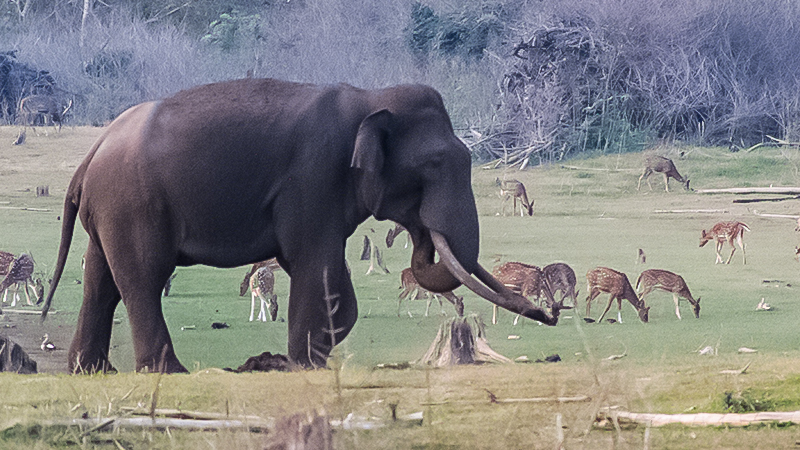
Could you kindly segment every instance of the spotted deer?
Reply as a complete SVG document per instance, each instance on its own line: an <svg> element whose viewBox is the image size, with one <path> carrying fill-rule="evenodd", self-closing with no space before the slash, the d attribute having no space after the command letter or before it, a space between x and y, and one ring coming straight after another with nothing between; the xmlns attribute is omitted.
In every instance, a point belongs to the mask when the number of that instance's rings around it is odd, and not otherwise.
<svg viewBox="0 0 800 450"><path fill-rule="evenodd" d="M500 196L502 199L501 213L505 217L505 207L508 200L513 199L513 205L512 216L516 214L517 202L519 199L520 203L520 217L524 216L524 213L527 212L528 216L533 216L533 211L534 201L529 201L525 187L522 182L514 179L512 180L501 180L496 177L496 183L500 188Z"/></svg>
<svg viewBox="0 0 800 450"><path fill-rule="evenodd" d="M652 186L649 177L655 172L662 173L664 180L666 192L669 192L669 179L670 177L683 184L684 190L690 190L689 185L690 180L680 175L671 159L660 156L651 154L645 157L645 168L639 179L636 191L640 190L641 184L643 177L647 182L652 192Z"/></svg>
<svg viewBox="0 0 800 450"><path fill-rule="evenodd" d="M276 321L278 310L277 295L273 293L275 280L273 270L267 265L263 265L256 270L250 278L249 283L251 294L251 311L249 321L253 322L257 299L260 300L260 311L256 320L267 322L267 317L266 310L269 310L271 320Z"/></svg>
<svg viewBox="0 0 800 450"><path fill-rule="evenodd" d="M495 267L492 273L495 278L506 286L513 292L526 297L535 297L537 303L542 303L542 294L544 294L545 302L548 307L553 308L555 301L551 290L546 281L542 269L537 266L527 264L519 262L507 262ZM497 324L497 307L493 307L493 314L492 323ZM514 319L514 324L518 323L519 315Z"/></svg>
<svg viewBox="0 0 800 450"><path fill-rule="evenodd" d="M34 269L34 260L30 255L23 253L16 257L8 267L8 271L5 277L0 284L0 292L4 292L2 302L6 302L9 288L13 285L15 286L15 292L12 298L11 307L14 307L20 299L19 294L19 284L23 285L27 303L30 307L34 305L31 301L29 291L29 282L32 286L34 283L32 277ZM36 291L34 288L34 295L36 295ZM40 299L37 297L37 301Z"/></svg>
<svg viewBox="0 0 800 450"><path fill-rule="evenodd" d="M0 251L0 276L5 276L8 272L10 266L15 259L15 255L9 252Z"/></svg>
<svg viewBox="0 0 800 450"><path fill-rule="evenodd" d="M406 268L401 271L401 292L398 297L398 308L397 315L400 316L401 305L403 300L418 300L423 298L427 298L427 304L424 316L428 317L429 313L429 309L434 298L438 300L441 309L443 313L441 297L443 297L453 304L459 317L463 317L464 310L463 297L456 296L452 291L445 292L440 294L431 292L421 287L413 274L411 268ZM412 317L410 309L407 314Z"/></svg>
<svg viewBox="0 0 800 450"><path fill-rule="evenodd" d="M692 306L695 317L699 319L700 307L700 298L694 299L689 289L684 280L681 276L667 270L655 269L649 269L642 272L638 278L636 284L636 289L639 294L640 301L644 301L645 296L657 289L672 293L675 306L675 313L679 320L682 320L679 309L679 297L686 299Z"/></svg>
<svg viewBox="0 0 800 450"><path fill-rule="evenodd" d="M240 297L245 296L250 285L250 281L253 274L259 269L264 266L268 266L273 272L277 270L282 270L275 257L270 259L253 264L251 268L245 276L243 280L240 285Z"/></svg>
<svg viewBox="0 0 800 450"><path fill-rule="evenodd" d="M577 306L577 293L575 289L577 281L575 273L569 265L560 262L547 265L542 270L550 291L555 296L556 291L561 291L561 302L568 297L572 300L572 305Z"/></svg>
<svg viewBox="0 0 800 450"><path fill-rule="evenodd" d="M47 134L47 125L57 126L58 131L60 131L63 121L72 104L71 98L66 105L65 105L53 95L32 95L21 99L19 106L19 118L23 126L30 126L35 130L34 126L38 124L40 120L45 129L45 134Z"/></svg>
<svg viewBox="0 0 800 450"><path fill-rule="evenodd" d="M726 241L732 248L731 252L725 264L729 264L735 252L736 248L734 244L738 244L742 251L743 257L743 264L746 264L746 251L743 242L743 235L744 231L750 231L750 228L744 223L737 221L731 221L727 222L720 222L716 224L708 231L702 230L699 247L702 247L712 240L715 240L716 259L715 264L722 263L723 260L720 252Z"/></svg>
<svg viewBox="0 0 800 450"><path fill-rule="evenodd" d="M606 267L598 267L589 271L586 276L587 280L587 287L589 294L586 300L586 318L590 318L590 309L591 303L601 292L610 293L609 302L603 313L597 321L601 322L611 307L612 303L616 298L618 305L618 322L622 323L621 314L622 299L628 300L638 312L639 317L642 322L647 323L649 316L649 307L646 307L644 302L637 295L625 274Z"/></svg>

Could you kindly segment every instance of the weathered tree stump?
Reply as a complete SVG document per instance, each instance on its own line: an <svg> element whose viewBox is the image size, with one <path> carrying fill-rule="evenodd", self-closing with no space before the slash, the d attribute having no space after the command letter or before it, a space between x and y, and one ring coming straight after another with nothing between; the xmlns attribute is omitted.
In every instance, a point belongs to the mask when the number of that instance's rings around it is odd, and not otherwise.
<svg viewBox="0 0 800 450"><path fill-rule="evenodd" d="M491 349L485 337L485 326L482 320L475 314L462 318L450 318L442 323L436 337L425 355L419 360L418 364L436 367L442 367L454 365L470 364L494 362L511 363L511 360Z"/></svg>

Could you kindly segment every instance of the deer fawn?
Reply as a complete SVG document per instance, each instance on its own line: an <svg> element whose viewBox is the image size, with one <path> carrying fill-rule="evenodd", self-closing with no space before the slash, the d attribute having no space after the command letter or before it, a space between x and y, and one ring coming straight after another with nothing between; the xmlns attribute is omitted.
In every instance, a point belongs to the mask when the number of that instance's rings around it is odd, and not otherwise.
<svg viewBox="0 0 800 450"><path fill-rule="evenodd" d="M731 221L729 222L720 222L714 225L710 231L702 230L699 247L702 247L711 240L715 240L716 259L715 264L722 263L722 257L720 252L725 242L728 242L732 249L728 259L724 264L729 264L735 252L735 242L741 248L743 256L743 264L746 264L746 254L745 247L743 243L743 235L744 231L750 231L749 227L744 223L737 221Z"/></svg>
<svg viewBox="0 0 800 450"><path fill-rule="evenodd" d="M650 154L645 159L645 167L644 171L640 177L637 187L637 191L640 190L641 183L643 178L645 178L651 191L653 189L649 179L650 175L655 172L661 173L664 178L666 192L669 192L669 179L670 177L683 184L684 190L690 190L689 185L689 179L681 176L677 170L674 164L670 159L656 155Z"/></svg>
<svg viewBox="0 0 800 450"><path fill-rule="evenodd" d="M463 317L464 310L463 297L458 297L451 291L446 292L439 294L428 291L421 287L413 274L411 268L407 268L401 271L401 292L398 297L398 308L397 315L400 316L400 309L403 300L418 300L427 296L427 304L424 316L428 318L430 306L434 297L439 301L440 309L443 313L441 296L445 298L453 304L459 317ZM410 317L413 317L409 309L408 313Z"/></svg>
<svg viewBox="0 0 800 450"><path fill-rule="evenodd" d="M501 209L502 215L505 216L505 207L506 203L509 199L513 199L513 205L512 216L515 215L517 206L517 201L519 198L520 204L520 212L521 218L526 211L529 216L533 216L533 211L534 201L529 201L527 195L526 190L522 182L515 180L504 180L502 181L498 178L496 178L496 183L500 188L500 197L503 198Z"/></svg>
<svg viewBox="0 0 800 450"><path fill-rule="evenodd" d="M680 321L681 319L679 308L679 297L682 297L692 304L695 317L699 319L700 307L700 298L694 299L690 291L683 278L675 273L664 270L656 269L649 269L642 272L637 280L636 287L637 292L641 289L639 296L640 300L644 301L645 296L655 289L659 289L673 294L676 315Z"/></svg>
<svg viewBox="0 0 800 450"><path fill-rule="evenodd" d="M278 310L277 295L273 293L275 280L273 270L266 264L257 269L254 274L250 277L249 284L251 291L251 311L249 321L254 321L254 312L257 299L260 299L260 311L257 317L259 321L267 322L266 308L269 310L271 320L276 321Z"/></svg>
<svg viewBox="0 0 800 450"><path fill-rule="evenodd" d="M554 296L557 291L561 291L561 303L567 297L571 298L573 307L577 305L577 293L575 289L576 285L576 277L575 273L571 267L564 263L554 263L544 267L542 270L550 291Z"/></svg>
<svg viewBox="0 0 800 450"><path fill-rule="evenodd" d="M618 322L622 323L621 314L622 299L626 299L631 303L637 311L641 321L647 324L649 315L649 307L646 307L644 302L637 295L625 274L606 267L599 267L589 271L586 276L587 280L587 287L589 294L586 300L586 317L590 319L590 309L591 301L595 299L601 292L610 293L609 303L597 322L601 322L611 307L612 303L616 298L618 305Z"/></svg>
<svg viewBox="0 0 800 450"><path fill-rule="evenodd" d="M536 297L537 303L541 303L541 298L543 292L547 306L553 308L555 301L552 292L545 279L544 271L537 266L526 264L519 262L506 262L494 268L492 273L496 279L502 283L512 291L525 297ZM497 324L497 306L495 305L493 309L493 314L492 323ZM518 323L519 315L514 319L514 324Z"/></svg>

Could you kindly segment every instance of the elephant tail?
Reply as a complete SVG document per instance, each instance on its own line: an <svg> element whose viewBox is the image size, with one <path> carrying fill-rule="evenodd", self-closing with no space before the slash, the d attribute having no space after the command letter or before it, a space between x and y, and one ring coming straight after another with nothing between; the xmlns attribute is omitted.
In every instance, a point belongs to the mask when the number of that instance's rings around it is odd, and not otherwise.
<svg viewBox="0 0 800 450"><path fill-rule="evenodd" d="M79 208L80 196L74 188L74 186L70 186L65 200L62 221L61 241L60 242L56 266L54 272L53 277L47 297L42 308L41 321L44 321L51 306L53 297L63 272L73 237L73 234ZM81 181L78 177L74 177L72 182Z"/></svg>

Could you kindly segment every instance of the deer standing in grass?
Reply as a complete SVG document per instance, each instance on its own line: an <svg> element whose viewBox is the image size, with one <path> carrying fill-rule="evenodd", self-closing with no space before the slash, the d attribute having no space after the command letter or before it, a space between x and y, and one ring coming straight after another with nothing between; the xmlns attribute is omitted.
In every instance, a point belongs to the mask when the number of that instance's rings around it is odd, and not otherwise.
<svg viewBox="0 0 800 450"><path fill-rule="evenodd" d="M574 270L568 265L564 263L555 263L545 266L542 270L551 293L555 296L556 291L561 291L561 302L568 297L572 300L573 307L577 305L577 297L578 293L575 289L577 281Z"/></svg>
<svg viewBox="0 0 800 450"><path fill-rule="evenodd" d="M5 277L0 284L0 292L3 292L3 300L4 304L7 300L8 289L13 285L15 286L15 292L12 298L11 307L14 307L20 299L19 292L20 284L23 285L27 303L30 307L34 305L31 301L29 291L30 285L34 285L32 277L34 269L34 262L32 257L28 254L22 253L19 257L15 258L8 267L8 271ZM36 288L34 290L34 297L37 293ZM40 299L36 297L37 301Z"/></svg>
<svg viewBox="0 0 800 450"><path fill-rule="evenodd" d="M680 321L681 319L679 308L679 297L686 299L692 306L695 317L699 319L700 307L700 298L694 299L689 289L684 280L681 276L669 271L658 269L649 269L642 272L637 280L636 286L636 290L640 292L639 297L643 303L645 296L655 289L659 289L673 294L676 315Z"/></svg>
<svg viewBox="0 0 800 450"><path fill-rule="evenodd" d="M251 268L244 278L240 285L240 297L244 297L247 292L252 275L259 269L264 266L268 266L273 272L277 270L282 270L275 257L270 259L253 264Z"/></svg>
<svg viewBox="0 0 800 450"><path fill-rule="evenodd" d="M730 254L725 264L729 264L735 252L736 248L734 244L738 244L742 251L743 257L743 264L746 264L746 254L745 247L743 243L743 235L744 231L750 231L750 228L744 223L737 221L731 221L729 222L720 222L716 224L708 231L702 230L699 247L702 247L712 240L715 240L716 259L715 264L722 263L723 260L720 252L725 242L728 242L732 249Z"/></svg>
<svg viewBox="0 0 800 450"><path fill-rule="evenodd" d="M586 318L590 318L590 306L592 301L602 292L610 294L609 302L603 313L597 321L601 322L611 307L612 303L616 298L618 305L618 322L622 323L621 314L622 299L628 300L638 312L639 317L642 322L647 323L649 316L649 307L646 307L644 302L637 295L625 274L606 267L599 267L589 271L586 276L587 280L587 287L589 294L586 300Z"/></svg>
<svg viewBox="0 0 800 450"><path fill-rule="evenodd" d="M449 302L453 304L459 317L463 317L464 310L463 297L456 296L452 291L445 292L440 294L431 292L421 287L413 274L411 268L406 268L401 273L401 292L398 297L398 308L397 315L400 316L400 309L403 300L418 300L424 297L427 297L427 304L424 316L428 317L429 313L429 309L434 298L438 300L441 309L443 314L442 304L442 297L446 298ZM408 316L413 317L409 309Z"/></svg>
<svg viewBox="0 0 800 450"><path fill-rule="evenodd" d="M23 126L30 126L36 131L34 127L41 117L42 124L45 128L45 135L47 135L47 125L57 126L59 133L64 119L72 104L71 98L65 107L54 95L32 95L21 99L19 106L19 116Z"/></svg>
<svg viewBox="0 0 800 450"><path fill-rule="evenodd" d="M683 184L684 190L690 190L689 185L689 179L680 175L671 159L652 154L645 157L645 170L639 178L637 187L637 191L640 190L641 184L643 177L647 182L652 192L652 186L649 177L655 172L661 173L664 178L665 188L666 192L669 192L669 179L670 177Z"/></svg>
<svg viewBox="0 0 800 450"><path fill-rule="evenodd" d="M522 217L526 211L529 216L533 216L533 211L534 201L529 201L525 187L522 182L515 180L501 180L497 177L496 183L500 188L500 196L502 199L501 213L505 217L505 207L508 200L513 199L513 205L512 216L516 214L517 200L520 200L520 216Z"/></svg>
<svg viewBox="0 0 800 450"><path fill-rule="evenodd" d="M542 294L544 294L545 302L548 307L553 308L556 303L554 299L553 294L545 279L544 271L537 266L527 264L519 262L506 262L494 268L492 273L496 279L502 283L513 292L525 297L536 297L536 303L541 303ZM497 307L493 307L492 324L497 324ZM515 326L519 318L519 314L514 320ZM558 305L560 310L561 305L560 302Z"/></svg>
<svg viewBox="0 0 800 450"><path fill-rule="evenodd" d="M260 311L256 320L267 322L267 317L266 310L269 310L271 320L276 321L278 310L277 295L273 293L275 280L273 271L267 264L258 268L250 278L249 283L251 291L251 311L249 321L253 321L256 303L260 301Z"/></svg>

